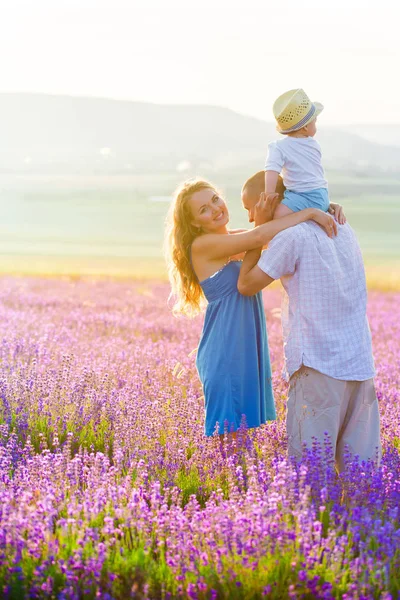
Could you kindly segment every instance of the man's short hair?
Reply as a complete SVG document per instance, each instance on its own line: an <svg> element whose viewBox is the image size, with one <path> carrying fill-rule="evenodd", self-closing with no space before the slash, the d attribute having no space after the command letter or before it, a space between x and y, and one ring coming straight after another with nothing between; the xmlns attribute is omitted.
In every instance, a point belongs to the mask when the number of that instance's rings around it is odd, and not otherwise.
<svg viewBox="0 0 400 600"><path fill-rule="evenodd" d="M265 171L258 171L245 182L242 188L242 194L245 190L248 195L257 199L265 189ZM276 188L276 191L279 195L281 201L283 199L283 195L286 188L284 186L282 177L279 175Z"/></svg>

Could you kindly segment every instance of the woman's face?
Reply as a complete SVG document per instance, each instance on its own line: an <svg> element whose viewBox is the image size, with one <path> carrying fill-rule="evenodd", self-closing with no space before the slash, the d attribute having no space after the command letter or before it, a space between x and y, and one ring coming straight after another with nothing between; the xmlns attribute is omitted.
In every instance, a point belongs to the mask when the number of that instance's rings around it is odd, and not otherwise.
<svg viewBox="0 0 400 600"><path fill-rule="evenodd" d="M229 215L227 207L223 199L213 189L207 188L193 194L188 203L193 218L192 223L196 228L201 228L201 232L210 233L217 232L225 227L229 221Z"/></svg>

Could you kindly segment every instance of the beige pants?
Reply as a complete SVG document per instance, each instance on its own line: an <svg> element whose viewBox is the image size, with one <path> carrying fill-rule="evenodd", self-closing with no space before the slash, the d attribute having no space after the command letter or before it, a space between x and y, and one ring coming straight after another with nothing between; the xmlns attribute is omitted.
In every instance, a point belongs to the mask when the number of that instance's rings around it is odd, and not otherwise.
<svg viewBox="0 0 400 600"><path fill-rule="evenodd" d="M334 379L311 368L303 366L290 378L287 414L288 456L301 457L304 442L310 448L314 438L323 443L326 431L330 436L337 468L340 473L344 468L344 456L347 446L351 453L359 456L361 460L375 459L379 461L381 457L380 424L378 404L373 379L362 381L347 381Z"/></svg>

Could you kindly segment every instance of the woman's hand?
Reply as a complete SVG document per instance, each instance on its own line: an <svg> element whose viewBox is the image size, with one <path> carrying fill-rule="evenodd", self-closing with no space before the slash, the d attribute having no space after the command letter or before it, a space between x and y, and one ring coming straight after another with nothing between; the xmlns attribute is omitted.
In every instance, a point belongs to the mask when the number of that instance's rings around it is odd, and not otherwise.
<svg viewBox="0 0 400 600"><path fill-rule="evenodd" d="M274 201L280 195L276 193L266 194L263 191L260 195L259 200L255 207L254 212L254 220L255 226L261 225L271 220L273 216L272 212L272 208L274 205Z"/></svg>
<svg viewBox="0 0 400 600"><path fill-rule="evenodd" d="M342 224L346 223L346 218L343 209L342 205L341 205L337 203L330 203L329 209L328 210L330 214L334 216L335 220L340 224Z"/></svg>
<svg viewBox="0 0 400 600"><path fill-rule="evenodd" d="M330 238L334 237L334 235L337 235L337 224L334 218L329 214L319 209L312 209L312 219L322 227Z"/></svg>

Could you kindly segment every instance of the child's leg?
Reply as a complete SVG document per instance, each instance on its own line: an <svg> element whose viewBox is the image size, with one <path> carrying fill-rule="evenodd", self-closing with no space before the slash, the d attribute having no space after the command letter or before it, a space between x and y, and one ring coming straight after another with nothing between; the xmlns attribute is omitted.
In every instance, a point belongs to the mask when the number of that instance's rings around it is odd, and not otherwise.
<svg viewBox="0 0 400 600"><path fill-rule="evenodd" d="M279 218L292 214L294 211L288 207L284 204L280 203L277 207L274 213L273 219Z"/></svg>
<svg viewBox="0 0 400 600"><path fill-rule="evenodd" d="M297 192L289 190L285 190L283 199L280 205L275 212L274 218L279 218L304 209L313 207L322 210L327 211L329 207L329 198L327 189L321 187L320 189L312 190L305 192Z"/></svg>

